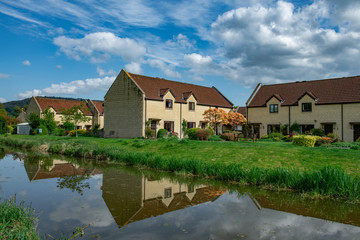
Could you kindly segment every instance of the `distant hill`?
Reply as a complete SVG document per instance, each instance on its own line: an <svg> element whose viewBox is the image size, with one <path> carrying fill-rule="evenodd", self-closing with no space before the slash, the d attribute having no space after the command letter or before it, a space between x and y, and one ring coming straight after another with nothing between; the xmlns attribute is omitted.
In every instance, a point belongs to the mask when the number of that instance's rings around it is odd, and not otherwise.
<svg viewBox="0 0 360 240"><path fill-rule="evenodd" d="M30 103L31 98L27 98L22 100L13 101L2 103L4 106L6 110L9 114L10 115L14 116L16 114L14 110L16 105L17 106L21 108L22 108Z"/></svg>

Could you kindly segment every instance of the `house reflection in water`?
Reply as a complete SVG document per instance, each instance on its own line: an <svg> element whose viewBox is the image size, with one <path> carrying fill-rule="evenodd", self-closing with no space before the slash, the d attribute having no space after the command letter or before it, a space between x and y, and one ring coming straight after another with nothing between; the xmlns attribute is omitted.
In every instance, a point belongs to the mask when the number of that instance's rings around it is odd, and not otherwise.
<svg viewBox="0 0 360 240"><path fill-rule="evenodd" d="M103 198L116 222L120 228L130 223L157 216L170 212L210 201L214 201L227 191L203 185L199 185L195 186L173 182L167 179L154 180L145 178L144 176L140 177L128 173L117 171L106 171L103 175Z"/></svg>
<svg viewBox="0 0 360 240"><path fill-rule="evenodd" d="M80 166L70 162L63 160L54 159L48 162L36 161L35 163L31 163L28 159L24 161L24 166L30 181L45 179L56 178L61 178L69 176L92 175L101 174L102 172L96 169L84 167L80 167Z"/></svg>

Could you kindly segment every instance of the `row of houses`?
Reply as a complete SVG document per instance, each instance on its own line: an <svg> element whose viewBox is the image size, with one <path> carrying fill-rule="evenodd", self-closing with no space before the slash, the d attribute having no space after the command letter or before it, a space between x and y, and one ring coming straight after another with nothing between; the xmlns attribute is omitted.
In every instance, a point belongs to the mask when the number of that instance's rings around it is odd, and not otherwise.
<svg viewBox="0 0 360 240"><path fill-rule="evenodd" d="M91 118L91 123L81 123L78 128L88 129L97 124L104 128L104 136L111 138L128 138L145 136L145 125L150 122L150 126L155 132L159 129L165 129L183 136L182 127L182 121L186 120L189 128L197 127L202 128L206 127L203 117L204 111L210 108L224 109L226 112L233 111L234 105L216 87L207 87L129 73L122 69L104 97L104 102L100 101L85 100L81 101L33 97L26 113L35 112L40 115L49 106L55 114L55 119L61 123L61 109L66 108L73 104L83 104L83 113ZM286 126L289 133L290 126L296 123L300 125L300 133L304 133L314 128L323 128L326 134L331 133L337 134L344 141L353 141L360 137L360 76L352 77L267 85L258 84L246 103L246 107L238 107L236 111L246 116L248 123L252 126L255 136L260 137L273 131L280 131L282 126Z"/></svg>

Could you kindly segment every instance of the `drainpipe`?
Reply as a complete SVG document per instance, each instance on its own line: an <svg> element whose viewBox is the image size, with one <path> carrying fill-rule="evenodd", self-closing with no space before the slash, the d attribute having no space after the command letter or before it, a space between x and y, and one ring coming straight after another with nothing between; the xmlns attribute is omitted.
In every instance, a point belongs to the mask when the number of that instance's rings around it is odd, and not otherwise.
<svg viewBox="0 0 360 240"><path fill-rule="evenodd" d="M344 140L344 135L343 130L344 132L344 128L343 124L344 126L343 121L343 104L341 104L341 138L343 142Z"/></svg>
<svg viewBox="0 0 360 240"><path fill-rule="evenodd" d="M179 137L182 138L182 104L180 101L180 129L179 134L180 132Z"/></svg>
<svg viewBox="0 0 360 240"><path fill-rule="evenodd" d="M288 131L289 135L290 134L290 130L291 120L291 106L289 106L289 118Z"/></svg>

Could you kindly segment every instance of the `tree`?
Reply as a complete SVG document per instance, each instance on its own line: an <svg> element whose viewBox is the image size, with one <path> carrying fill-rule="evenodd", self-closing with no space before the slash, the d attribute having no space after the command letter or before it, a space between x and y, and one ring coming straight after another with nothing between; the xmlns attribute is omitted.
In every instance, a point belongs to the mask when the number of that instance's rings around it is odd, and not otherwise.
<svg viewBox="0 0 360 240"><path fill-rule="evenodd" d="M46 127L49 132L49 133L53 133L57 126L57 125L54 119L54 114L50 109L49 107L45 109L42 115L42 121L41 119L42 125L44 125Z"/></svg>
<svg viewBox="0 0 360 240"><path fill-rule="evenodd" d="M7 121L5 117L0 115L0 134L5 134L7 131Z"/></svg>
<svg viewBox="0 0 360 240"><path fill-rule="evenodd" d="M233 131L235 130L236 126L245 124L247 120L246 119L242 114L235 112L230 112L224 116L224 120L223 123L226 124L231 125Z"/></svg>
<svg viewBox="0 0 360 240"><path fill-rule="evenodd" d="M21 108L16 105L14 108L14 113L15 111L14 117L18 117L20 114L22 110Z"/></svg>
<svg viewBox="0 0 360 240"><path fill-rule="evenodd" d="M34 113L30 113L29 118L28 116L28 121L31 128L35 130L36 129L40 126L41 120L38 114Z"/></svg>
<svg viewBox="0 0 360 240"><path fill-rule="evenodd" d="M210 126L212 126L215 130L215 134L219 133L218 132L217 128L218 124L224 123L223 122L227 114L224 110L216 108L211 108L209 109L204 111L203 115L204 117L204 121L209 122Z"/></svg>
<svg viewBox="0 0 360 240"><path fill-rule="evenodd" d="M83 105L83 104L79 105L75 105L72 107L68 109L64 109L62 110L62 114L64 115L63 119L65 122L68 121L74 123L75 127L76 137L78 137L77 130L77 124L80 122L87 122L91 119L85 116L84 115L82 111Z"/></svg>

